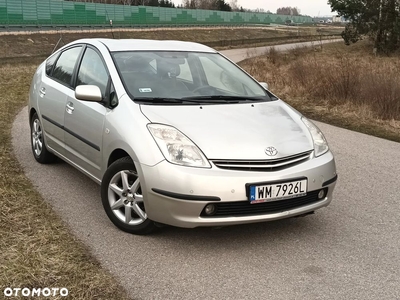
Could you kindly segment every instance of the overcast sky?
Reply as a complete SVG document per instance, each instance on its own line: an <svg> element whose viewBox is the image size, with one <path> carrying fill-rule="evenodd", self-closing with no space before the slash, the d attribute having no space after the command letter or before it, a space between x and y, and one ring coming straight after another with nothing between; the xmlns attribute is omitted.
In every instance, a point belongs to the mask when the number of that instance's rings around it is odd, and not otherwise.
<svg viewBox="0 0 400 300"><path fill-rule="evenodd" d="M274 13L276 13L277 8L287 6L298 7L303 15L309 15L313 17L317 16L334 15L331 11L330 6L327 4L328 0L238 0L238 5L244 8L251 9L262 8L266 11L269 10ZM176 4L181 4L183 0L171 0ZM225 0L225 2L230 3L231 0Z"/></svg>

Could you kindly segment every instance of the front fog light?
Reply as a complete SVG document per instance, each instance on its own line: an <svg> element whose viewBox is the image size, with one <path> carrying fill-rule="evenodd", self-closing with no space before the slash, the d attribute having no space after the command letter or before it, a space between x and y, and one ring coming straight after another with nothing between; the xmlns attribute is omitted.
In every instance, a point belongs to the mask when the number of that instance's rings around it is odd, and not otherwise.
<svg viewBox="0 0 400 300"><path fill-rule="evenodd" d="M326 194L326 190L324 188L322 191L321 189L319 193L318 194L318 199L321 200L324 198L325 198Z"/></svg>
<svg viewBox="0 0 400 300"><path fill-rule="evenodd" d="M204 212L205 214L209 216L213 215L213 213L214 215L216 211L216 207L215 204L209 204L205 207Z"/></svg>

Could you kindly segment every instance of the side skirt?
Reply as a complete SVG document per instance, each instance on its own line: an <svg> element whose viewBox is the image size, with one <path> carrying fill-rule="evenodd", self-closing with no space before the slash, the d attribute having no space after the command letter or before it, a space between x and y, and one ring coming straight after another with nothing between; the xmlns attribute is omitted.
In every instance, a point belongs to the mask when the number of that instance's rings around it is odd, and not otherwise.
<svg viewBox="0 0 400 300"><path fill-rule="evenodd" d="M67 158L66 157L55 150L48 146L47 146L49 151L50 151L55 155L75 168L87 176L98 184L101 185L101 180L90 173Z"/></svg>

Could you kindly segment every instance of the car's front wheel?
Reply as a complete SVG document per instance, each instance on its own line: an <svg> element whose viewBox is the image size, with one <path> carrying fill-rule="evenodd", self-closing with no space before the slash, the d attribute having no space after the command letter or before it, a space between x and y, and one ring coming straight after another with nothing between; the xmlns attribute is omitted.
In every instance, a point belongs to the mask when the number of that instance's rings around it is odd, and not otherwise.
<svg viewBox="0 0 400 300"><path fill-rule="evenodd" d="M155 223L148 219L144 204L144 201L139 178L132 160L128 157L124 157L111 164L105 173L102 181L101 190L102 204L110 220L119 228L124 231L135 234L148 234L156 229Z"/></svg>

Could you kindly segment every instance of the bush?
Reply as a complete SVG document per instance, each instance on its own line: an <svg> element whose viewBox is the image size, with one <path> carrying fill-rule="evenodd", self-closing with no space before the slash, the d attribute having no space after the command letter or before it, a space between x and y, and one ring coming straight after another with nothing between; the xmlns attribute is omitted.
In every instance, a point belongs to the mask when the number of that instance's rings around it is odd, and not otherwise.
<svg viewBox="0 0 400 300"><path fill-rule="evenodd" d="M296 48L285 53L278 52L273 48L266 52L265 56L245 61L242 66L258 80L267 82L273 91L283 98L300 98L307 102L327 105L331 107L339 105L351 104L359 107L360 111L369 110L369 114L373 115L377 118L386 120L391 119L400 120L400 72L400 61L395 57L380 58L372 56L368 48L361 45L354 52L338 50L329 51L329 49L319 53L310 48Z"/></svg>

